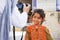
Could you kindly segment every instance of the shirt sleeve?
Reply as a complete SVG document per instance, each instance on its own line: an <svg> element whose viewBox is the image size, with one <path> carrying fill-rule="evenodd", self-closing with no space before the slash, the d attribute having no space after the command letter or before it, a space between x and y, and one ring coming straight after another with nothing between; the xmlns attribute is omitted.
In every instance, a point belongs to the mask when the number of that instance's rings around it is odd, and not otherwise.
<svg viewBox="0 0 60 40"><path fill-rule="evenodd" d="M23 28L25 25L26 27L28 16L26 12L20 13L17 7L15 7L13 11L12 15L11 19L12 17L12 25L14 25L16 27Z"/></svg>
<svg viewBox="0 0 60 40"><path fill-rule="evenodd" d="M4 8L6 5L6 0L0 0L0 16L3 12Z"/></svg>

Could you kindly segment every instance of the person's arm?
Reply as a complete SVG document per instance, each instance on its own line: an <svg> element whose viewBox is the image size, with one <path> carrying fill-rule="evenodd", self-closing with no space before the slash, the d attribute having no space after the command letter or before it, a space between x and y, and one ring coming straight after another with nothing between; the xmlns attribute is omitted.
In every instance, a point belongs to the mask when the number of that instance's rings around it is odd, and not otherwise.
<svg viewBox="0 0 60 40"><path fill-rule="evenodd" d="M28 31L29 30L26 31L25 40L31 40L30 35Z"/></svg>
<svg viewBox="0 0 60 40"><path fill-rule="evenodd" d="M45 30L44 30L46 34L46 40L53 40L53 39L48 29L45 27Z"/></svg>
<svg viewBox="0 0 60 40"><path fill-rule="evenodd" d="M15 7L13 11L12 15L11 19L12 17L12 25L14 25L16 27L23 28L27 23L28 16L26 12L24 12L21 14L19 13L21 12L19 12L17 7Z"/></svg>

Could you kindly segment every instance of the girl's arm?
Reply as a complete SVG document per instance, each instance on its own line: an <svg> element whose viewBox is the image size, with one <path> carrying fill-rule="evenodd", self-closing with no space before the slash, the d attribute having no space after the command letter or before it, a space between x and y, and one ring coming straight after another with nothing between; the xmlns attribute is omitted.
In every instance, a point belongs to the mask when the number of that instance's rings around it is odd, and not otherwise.
<svg viewBox="0 0 60 40"><path fill-rule="evenodd" d="M30 40L30 35L28 31L26 31L25 40Z"/></svg>
<svg viewBox="0 0 60 40"><path fill-rule="evenodd" d="M49 40L53 40L53 39L48 29L46 28L45 27L46 39Z"/></svg>

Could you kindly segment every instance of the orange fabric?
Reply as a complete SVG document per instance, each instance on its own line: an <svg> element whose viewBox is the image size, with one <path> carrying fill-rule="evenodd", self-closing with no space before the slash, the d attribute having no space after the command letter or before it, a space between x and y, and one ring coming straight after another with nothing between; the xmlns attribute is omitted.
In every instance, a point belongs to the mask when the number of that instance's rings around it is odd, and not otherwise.
<svg viewBox="0 0 60 40"><path fill-rule="evenodd" d="M33 26L29 26L27 29L27 30L29 33L31 40L46 40L46 35L44 31L45 26L44 28L44 26L40 26L40 24L36 29L35 25L31 25ZM26 40L26 36L25 39Z"/></svg>

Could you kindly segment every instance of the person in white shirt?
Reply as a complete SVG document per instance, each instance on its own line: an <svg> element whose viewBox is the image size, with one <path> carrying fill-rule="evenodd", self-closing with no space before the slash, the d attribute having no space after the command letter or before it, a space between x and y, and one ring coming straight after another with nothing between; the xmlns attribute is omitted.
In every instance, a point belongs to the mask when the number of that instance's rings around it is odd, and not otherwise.
<svg viewBox="0 0 60 40"><path fill-rule="evenodd" d="M26 4L22 4L24 5L23 10L23 11L24 12L20 13L17 6L16 5L14 9L13 10L12 15L11 19L12 17L11 22L12 20L12 25L19 28L24 28L22 27L26 26L28 17L28 13L30 9L30 5L29 3L27 7L26 8Z"/></svg>

